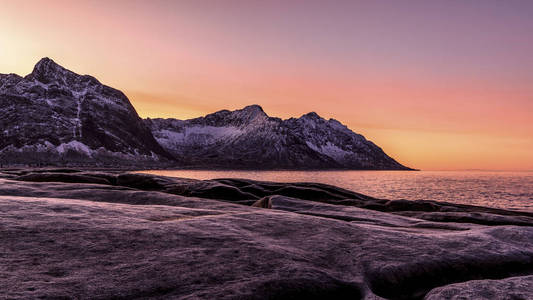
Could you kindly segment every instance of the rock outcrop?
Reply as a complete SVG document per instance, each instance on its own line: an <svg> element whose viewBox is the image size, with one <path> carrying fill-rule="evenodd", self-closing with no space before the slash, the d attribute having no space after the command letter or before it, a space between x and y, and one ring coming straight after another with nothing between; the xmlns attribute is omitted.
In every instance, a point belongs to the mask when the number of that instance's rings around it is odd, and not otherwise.
<svg viewBox="0 0 533 300"><path fill-rule="evenodd" d="M84 299L151 298L155 299L182 298L218 299L324 299L437 299L459 297L482 299L528 299L533 297L533 213L443 203L402 201L400 205L327 185L308 183L277 183L235 179L197 180L126 173L45 169L0 171L0 294L7 298L71 298Z"/></svg>

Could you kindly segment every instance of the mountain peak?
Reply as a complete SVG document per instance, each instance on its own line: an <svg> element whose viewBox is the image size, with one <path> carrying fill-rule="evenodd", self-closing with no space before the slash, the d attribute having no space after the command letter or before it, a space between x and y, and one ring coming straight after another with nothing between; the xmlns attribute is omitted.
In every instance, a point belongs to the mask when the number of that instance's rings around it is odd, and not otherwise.
<svg viewBox="0 0 533 300"><path fill-rule="evenodd" d="M43 64L54 63L55 63L51 58L47 57L45 57L41 58L37 63L36 66Z"/></svg>
<svg viewBox="0 0 533 300"><path fill-rule="evenodd" d="M264 111L261 106L256 104L251 104L253 105L249 105L243 108L242 111L248 112L259 113L264 113Z"/></svg>
<svg viewBox="0 0 533 300"><path fill-rule="evenodd" d="M321 119L321 117L315 112L310 112L302 116L302 118L309 119Z"/></svg>
<svg viewBox="0 0 533 300"><path fill-rule="evenodd" d="M34 69L32 73L38 72L42 73L44 70L44 72L53 70L54 71L61 70L65 69L51 59L47 57L43 57L45 58L40 59L34 67Z"/></svg>
<svg viewBox="0 0 533 300"><path fill-rule="evenodd" d="M122 92L100 84L94 78L87 75L79 75L59 65L50 58L45 57L36 64L32 73L18 78L14 75L0 76L0 113L1 136L0 141L0 165L7 159L8 163L17 164L27 162L32 163L32 159L53 164L73 164L89 162L96 164L113 164L115 159L119 161L157 161L166 158L173 159L155 140L148 127L144 124L127 98ZM24 149L24 153L38 153L29 158L13 149ZM15 113L24 117L18 118L8 117Z"/></svg>
<svg viewBox="0 0 533 300"><path fill-rule="evenodd" d="M247 117L254 118L259 116L262 117L268 117L268 116L264 111L261 106L260 106L256 104L252 104L254 105L249 105L239 110L234 111L234 112L239 114L240 115L246 115Z"/></svg>
<svg viewBox="0 0 533 300"><path fill-rule="evenodd" d="M51 59L47 57L43 57L45 58L40 59L38 63L34 67L33 71L30 75L35 79L44 83L47 83L56 78L60 74L65 74L66 69L61 66Z"/></svg>

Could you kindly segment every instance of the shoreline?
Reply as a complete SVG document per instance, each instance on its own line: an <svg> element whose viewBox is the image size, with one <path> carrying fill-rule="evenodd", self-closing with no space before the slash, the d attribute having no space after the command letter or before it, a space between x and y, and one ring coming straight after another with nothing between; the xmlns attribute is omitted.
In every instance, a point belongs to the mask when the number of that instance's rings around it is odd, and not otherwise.
<svg viewBox="0 0 533 300"><path fill-rule="evenodd" d="M14 166L6 166L0 167L0 171L5 170L25 170L29 169L38 170L44 170L51 169L49 170L62 169L85 170L102 170L131 171L154 170L187 170L210 171L424 171L420 169L361 169L339 168L263 168L259 169L255 168L236 168L214 167L178 167L174 166L164 167L159 166L152 168L126 167L102 167L72 166L44 166L36 167Z"/></svg>
<svg viewBox="0 0 533 300"><path fill-rule="evenodd" d="M1 292L9 298L70 297L85 299L122 297L166 298L283 299L294 297L317 299L333 296L337 299L433 299L468 292L473 296L489 290L496 297L513 293L523 298L533 297L533 219L533 213L439 202L378 199L327 184L309 183L283 183L236 179L197 180L124 172L78 171L58 169L53 172L14 171L7 173L0 171L0 223L3 233L0 237L1 264L9 267L0 278Z"/></svg>
<svg viewBox="0 0 533 300"><path fill-rule="evenodd" d="M18 173L22 174L29 173L60 173L64 172L69 173L104 172L115 174L123 173L142 174L159 177L180 178L187 178L182 176L178 177L164 174L157 174L158 171L178 171L221 172L266 172L308 172L305 170L245 170L240 169L232 170L194 169L152 169L120 168L67 168L43 167L41 168L0 168L0 177L2 172L9 173ZM423 199L399 197L382 196L377 198L385 200L404 200L412 202L429 202L442 203L459 206L463 205L467 206L483 208L485 207L489 208L528 213L533 213L530 209L520 207L506 208L501 206L495 205L472 204L459 202L451 202L445 199L432 200L431 198ZM233 177L221 176L223 177L203 178L188 178L193 180L202 180L207 181L221 179L239 179L251 181L262 182L292 184L290 183L318 184L331 185L331 183L313 180L285 181L280 182L275 180L260 180L248 177ZM354 172L393 171L399 170L321 170L320 172ZM350 190L350 187L341 187L333 185L332 187ZM429 172L450 172L448 171L426 171ZM376 198L376 196L367 196L371 198ZM458 171L449 171L453 173Z"/></svg>

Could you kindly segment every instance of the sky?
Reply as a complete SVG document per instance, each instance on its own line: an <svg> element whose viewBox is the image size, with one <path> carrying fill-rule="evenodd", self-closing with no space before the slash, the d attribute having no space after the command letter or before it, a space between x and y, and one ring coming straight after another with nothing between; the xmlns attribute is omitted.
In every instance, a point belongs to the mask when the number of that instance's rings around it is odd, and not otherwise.
<svg viewBox="0 0 533 300"><path fill-rule="evenodd" d="M390 155L405 165L425 170L533 170L533 1L450 0L434 1L312 1L241 0L199 1L101 1L14 1L0 0L0 73L29 74L39 58L48 57L76 73L93 75L103 83L121 90L128 96L141 117L172 117L182 119L197 117L222 109L236 109L251 104L260 104L268 115L284 118L297 117L313 110L323 117L336 119L380 146Z"/></svg>

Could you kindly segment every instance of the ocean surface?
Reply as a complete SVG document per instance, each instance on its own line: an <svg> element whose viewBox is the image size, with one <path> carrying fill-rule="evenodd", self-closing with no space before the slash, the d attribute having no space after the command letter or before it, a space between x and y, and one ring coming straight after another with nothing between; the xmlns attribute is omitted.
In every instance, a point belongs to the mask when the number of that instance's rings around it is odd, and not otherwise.
<svg viewBox="0 0 533 300"><path fill-rule="evenodd" d="M533 211L533 172L453 171L307 171L217 171L195 170L149 170L140 172L165 176L201 179L230 178L244 178L262 181L291 182L318 182L337 186L371 196L384 199L433 200L527 211Z"/></svg>

